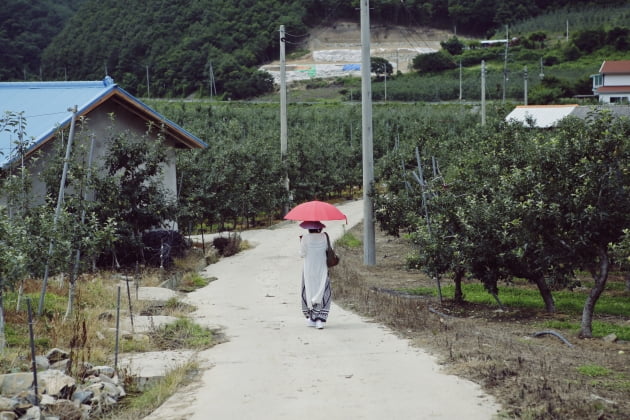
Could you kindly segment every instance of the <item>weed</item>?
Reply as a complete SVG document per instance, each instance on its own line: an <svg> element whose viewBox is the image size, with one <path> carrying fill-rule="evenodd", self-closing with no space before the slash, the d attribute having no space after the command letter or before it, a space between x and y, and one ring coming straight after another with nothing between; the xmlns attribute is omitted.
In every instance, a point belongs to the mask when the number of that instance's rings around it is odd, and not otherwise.
<svg viewBox="0 0 630 420"><path fill-rule="evenodd" d="M179 291L184 292L191 292L200 288L202 288L209 284L210 280L203 277L197 273L186 273L183 277L178 289Z"/></svg>
<svg viewBox="0 0 630 420"><path fill-rule="evenodd" d="M362 242L351 233L350 234L349 232L344 234L341 238L335 241L335 245L341 246L349 248L357 248L361 246Z"/></svg>
<svg viewBox="0 0 630 420"><path fill-rule="evenodd" d="M107 415L103 420L134 420L145 417L156 409L171 395L181 386L186 385L198 371L198 367L196 361L190 361L168 372L163 378L147 388L143 393L136 395L132 395L124 400L120 408Z"/></svg>
<svg viewBox="0 0 630 420"><path fill-rule="evenodd" d="M213 240L213 245L218 251L221 256L226 257L232 256L241 251L241 244L242 240L240 235L236 233L232 234L229 234L228 237L218 237Z"/></svg>
<svg viewBox="0 0 630 420"><path fill-rule="evenodd" d="M165 325L151 332L152 340L162 349L192 348L197 349L209 348L213 343L213 336L211 331L202 327L188 319L180 318L176 322Z"/></svg>
<svg viewBox="0 0 630 420"><path fill-rule="evenodd" d="M578 372L583 375L591 377L595 377L608 376L612 373L610 369L597 365L592 365L582 365L577 367Z"/></svg>

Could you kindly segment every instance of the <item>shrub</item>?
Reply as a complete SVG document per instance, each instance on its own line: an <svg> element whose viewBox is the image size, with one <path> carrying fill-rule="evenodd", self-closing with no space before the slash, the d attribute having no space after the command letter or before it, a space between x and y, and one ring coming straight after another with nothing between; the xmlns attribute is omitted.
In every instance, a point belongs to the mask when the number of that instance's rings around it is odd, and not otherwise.
<svg viewBox="0 0 630 420"><path fill-rule="evenodd" d="M606 44L606 32L601 29L595 29L593 30L586 30L577 32L573 37L573 43L580 51L590 53L600 48Z"/></svg>
<svg viewBox="0 0 630 420"><path fill-rule="evenodd" d="M445 41L440 42L441 46L452 55L460 55L463 51L465 46L463 42L459 40L456 36L455 36Z"/></svg>
<svg viewBox="0 0 630 420"><path fill-rule="evenodd" d="M420 54L413 58L413 68L422 73L426 73L437 72L455 68L456 66L452 56L446 52L442 51L435 52L437 53Z"/></svg>
<svg viewBox="0 0 630 420"><path fill-rule="evenodd" d="M213 246L216 248L220 255L226 257L234 255L240 251L241 242L241 238L239 234L234 233L229 235L226 237L218 237L213 240Z"/></svg>

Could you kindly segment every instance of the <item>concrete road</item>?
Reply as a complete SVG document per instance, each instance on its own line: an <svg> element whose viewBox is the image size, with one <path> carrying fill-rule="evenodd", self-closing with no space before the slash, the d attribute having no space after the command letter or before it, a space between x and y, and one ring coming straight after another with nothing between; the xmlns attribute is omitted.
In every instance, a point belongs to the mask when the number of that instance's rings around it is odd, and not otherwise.
<svg viewBox="0 0 630 420"><path fill-rule="evenodd" d="M474 383L442 373L434 358L395 335L386 328L333 305L326 328L322 330L307 327L301 313L299 294L302 261L298 255L298 235L303 232L295 222L285 222L271 229L244 232L241 236L255 246L251 249L207 267L203 274L219 278L208 286L189 295L186 301L199 309L191 316L202 325L222 325L229 341L197 355L203 372L199 380L179 391L145 419L158 420L190 419L243 420L249 419L272 420L309 418L340 419L492 419L500 407ZM348 226L340 221L326 222L331 239L339 238L349 228L363 219L363 201L354 201L339 207L348 217Z"/></svg>

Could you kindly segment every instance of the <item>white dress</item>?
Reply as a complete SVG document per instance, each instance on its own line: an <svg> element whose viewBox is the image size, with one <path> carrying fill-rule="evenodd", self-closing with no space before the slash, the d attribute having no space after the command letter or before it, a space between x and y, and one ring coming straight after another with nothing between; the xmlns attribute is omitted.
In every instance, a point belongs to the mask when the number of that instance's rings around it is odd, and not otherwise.
<svg viewBox="0 0 630 420"><path fill-rule="evenodd" d="M331 293L326 258L327 238L324 233L307 233L301 238L300 247L300 256L304 258L302 281L302 308L304 315L314 321L318 319L325 321L327 317L330 306Z"/></svg>

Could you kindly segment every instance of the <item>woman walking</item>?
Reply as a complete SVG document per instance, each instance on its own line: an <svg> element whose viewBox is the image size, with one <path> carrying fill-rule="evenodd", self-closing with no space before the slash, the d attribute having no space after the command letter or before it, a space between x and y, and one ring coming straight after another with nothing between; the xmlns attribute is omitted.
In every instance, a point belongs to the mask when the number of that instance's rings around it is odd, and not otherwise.
<svg viewBox="0 0 630 420"><path fill-rule="evenodd" d="M323 329L329 313L331 301L331 294L330 279L326 262L326 251L329 240L326 233L322 233L322 229L326 226L318 221L304 221L299 226L308 230L308 234L300 236L300 256L304 258L301 289L301 301L302 311L306 319L307 325L315 327L319 329Z"/></svg>

